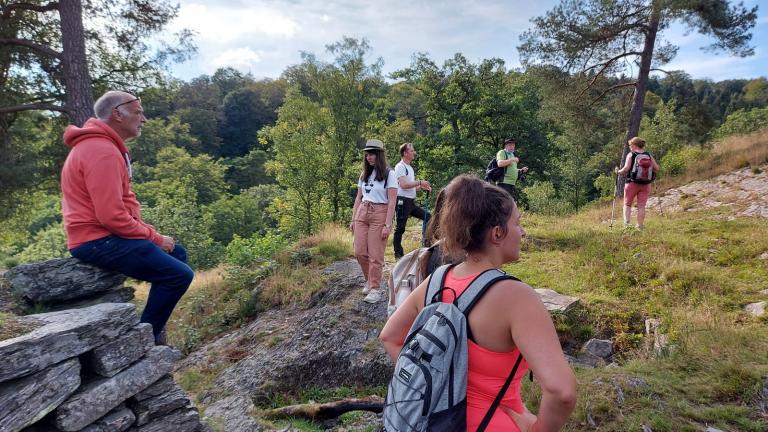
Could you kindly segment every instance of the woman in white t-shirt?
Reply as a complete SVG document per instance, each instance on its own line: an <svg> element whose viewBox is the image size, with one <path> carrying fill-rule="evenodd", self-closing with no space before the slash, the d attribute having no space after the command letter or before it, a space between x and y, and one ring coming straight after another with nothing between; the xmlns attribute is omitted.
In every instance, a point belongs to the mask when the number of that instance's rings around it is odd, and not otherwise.
<svg viewBox="0 0 768 432"><path fill-rule="evenodd" d="M358 183L358 191L354 204L352 221L350 227L353 231L355 256L362 269L366 282L362 292L367 295L363 300L370 303L375 303L381 300L382 294L380 287L387 239L391 231L397 193L397 182L394 171L390 169L386 159L383 141L372 139L367 141L364 150L363 168Z"/></svg>

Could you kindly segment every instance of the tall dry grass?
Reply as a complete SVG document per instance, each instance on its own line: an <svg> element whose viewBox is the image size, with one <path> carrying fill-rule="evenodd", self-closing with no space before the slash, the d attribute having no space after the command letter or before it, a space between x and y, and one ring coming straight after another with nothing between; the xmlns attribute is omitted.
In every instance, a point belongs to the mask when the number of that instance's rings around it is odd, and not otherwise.
<svg viewBox="0 0 768 432"><path fill-rule="evenodd" d="M660 178L656 185L657 190L664 190L680 186L698 180L704 180L739 169L749 167L755 168L768 162L768 128L746 135L730 136L716 142L710 151L700 159L692 161L686 166L686 172L680 176Z"/></svg>

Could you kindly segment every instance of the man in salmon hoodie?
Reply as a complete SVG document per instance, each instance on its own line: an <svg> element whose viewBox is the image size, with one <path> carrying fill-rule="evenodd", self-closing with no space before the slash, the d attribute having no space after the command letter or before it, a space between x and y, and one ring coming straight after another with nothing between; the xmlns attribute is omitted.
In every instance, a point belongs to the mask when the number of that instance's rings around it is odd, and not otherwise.
<svg viewBox="0 0 768 432"><path fill-rule="evenodd" d="M61 172L62 210L68 249L73 256L81 260L152 284L141 321L152 324L156 344L165 344L165 325L178 301L186 291L195 275L187 263L187 251L170 237L158 233L154 227L142 221L139 202L131 189L131 167L130 156L125 141L139 136L146 118L139 98L125 92L109 91L99 98L94 105L96 117L88 120L83 127L69 126L64 131L64 141L71 149Z"/></svg>

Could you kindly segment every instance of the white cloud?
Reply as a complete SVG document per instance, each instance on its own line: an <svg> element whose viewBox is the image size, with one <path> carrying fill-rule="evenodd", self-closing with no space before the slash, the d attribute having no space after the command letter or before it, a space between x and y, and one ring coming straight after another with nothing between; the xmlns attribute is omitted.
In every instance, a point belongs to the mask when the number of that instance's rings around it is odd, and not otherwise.
<svg viewBox="0 0 768 432"><path fill-rule="evenodd" d="M224 44L250 37L266 36L276 38L289 39L295 36L300 29L300 25L294 20L276 10L263 6L246 7L242 8L209 6L197 3L190 3L180 8L179 15L172 24L172 29L188 28L197 32L197 41L212 42Z"/></svg>
<svg viewBox="0 0 768 432"><path fill-rule="evenodd" d="M519 0L367 0L191 0L181 0L179 14L170 31L189 28L198 32L195 41L199 48L197 55L189 62L174 67L175 74L185 80L211 71L220 66L232 66L244 71L250 71L257 78L279 76L288 66L299 63L301 51L314 53L322 60L331 60L325 49L326 45L339 41L344 36L368 39L372 48L368 61L384 58L384 74L409 66L413 53L425 52L439 65L460 51L471 63L494 57L504 59L508 68L519 67L517 47L521 33L530 28L530 19L544 14L560 0L538 0L534 2ZM755 76L768 69L766 58L758 56L744 59L702 52L699 48L711 43L708 37L695 32L685 35L683 26L678 24L663 33L662 38L680 47L679 58L663 69L683 69L694 77ZM765 23L768 17L762 16L754 31L753 45L759 48L767 43Z"/></svg>
<svg viewBox="0 0 768 432"><path fill-rule="evenodd" d="M217 68L229 66L244 72L249 72L258 63L262 60L262 55L247 47L239 47L241 48L229 49L220 53L213 58L210 65L210 72L214 72Z"/></svg>

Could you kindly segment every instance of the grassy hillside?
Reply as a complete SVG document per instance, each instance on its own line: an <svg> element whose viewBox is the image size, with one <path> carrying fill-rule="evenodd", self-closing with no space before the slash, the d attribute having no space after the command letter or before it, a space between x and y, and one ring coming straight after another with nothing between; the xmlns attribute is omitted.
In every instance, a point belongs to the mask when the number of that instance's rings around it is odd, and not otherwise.
<svg viewBox="0 0 768 432"><path fill-rule="evenodd" d="M646 230L642 232L609 228L610 207L601 207L564 219L527 217L523 222L529 236L521 261L507 267L508 271L536 287L544 287L582 298L582 306L575 314L554 318L566 342L582 342L590 337L611 338L619 350L619 367L577 371L579 382L579 406L567 430L638 431L644 423L655 431L700 431L705 423L725 430L768 431L768 420L760 415L756 403L768 373L768 320L754 318L742 311L745 304L766 299L758 292L768 287L768 261L759 257L768 250L768 224L763 219L739 219L728 221L717 211L649 217ZM656 358L643 336L645 318L661 318L663 332L668 334L672 345L668 355ZM526 400L536 400L536 385L526 385Z"/></svg>

